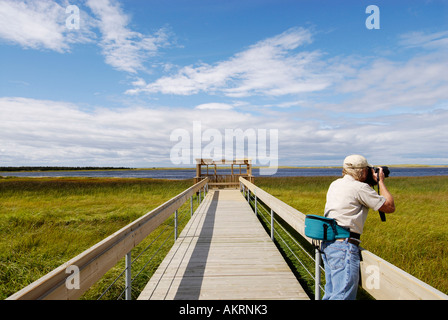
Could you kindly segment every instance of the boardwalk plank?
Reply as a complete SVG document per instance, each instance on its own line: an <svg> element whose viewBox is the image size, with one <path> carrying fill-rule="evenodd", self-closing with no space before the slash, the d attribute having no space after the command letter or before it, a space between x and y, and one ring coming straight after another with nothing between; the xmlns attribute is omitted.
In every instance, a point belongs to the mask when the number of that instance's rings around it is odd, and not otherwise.
<svg viewBox="0 0 448 320"><path fill-rule="evenodd" d="M180 235L178 239L140 295L139 300L186 299L190 300L207 299L211 300L222 299L240 300L249 299L297 299L304 300L308 297L277 249L268 236L244 198L238 190L211 190L199 207Z"/></svg>

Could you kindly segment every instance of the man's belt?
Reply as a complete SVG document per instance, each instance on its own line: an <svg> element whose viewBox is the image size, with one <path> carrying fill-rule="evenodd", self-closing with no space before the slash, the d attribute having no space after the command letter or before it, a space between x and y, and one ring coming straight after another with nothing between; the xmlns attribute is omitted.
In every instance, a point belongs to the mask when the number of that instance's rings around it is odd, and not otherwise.
<svg viewBox="0 0 448 320"><path fill-rule="evenodd" d="M343 241L347 240L347 242L356 245L354 246L359 246L360 242L360 234L356 233L350 232L350 238L348 238L336 239L339 241Z"/></svg>
<svg viewBox="0 0 448 320"><path fill-rule="evenodd" d="M350 238L352 238L360 240L360 234L352 232L350 232Z"/></svg>
<svg viewBox="0 0 448 320"><path fill-rule="evenodd" d="M359 246L360 242L359 240L350 238L343 238L339 239L336 239L336 241L343 241L347 240L347 242L356 245L354 246Z"/></svg>

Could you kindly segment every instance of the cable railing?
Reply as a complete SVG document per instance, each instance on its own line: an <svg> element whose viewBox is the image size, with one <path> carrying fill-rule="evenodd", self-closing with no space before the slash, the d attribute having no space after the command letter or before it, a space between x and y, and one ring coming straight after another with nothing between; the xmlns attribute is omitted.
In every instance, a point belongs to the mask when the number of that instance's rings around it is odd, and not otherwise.
<svg viewBox="0 0 448 320"><path fill-rule="evenodd" d="M131 278L121 291L117 299L118 300L122 299L124 294L131 288L131 291L136 288L131 284L135 282L138 277L155 258L161 250L169 241L173 237L174 233L174 218L170 223L165 225L165 226L159 234L130 262L131 271L131 275L133 274L132 270L132 266L136 264L139 259L143 256L143 254L153 247L157 240L159 240L165 232L172 228L172 230L162 239L163 241L161 245L156 248L150 257L138 271L136 275ZM121 272L110 284L100 295L96 300L101 300L113 287L128 271L129 273L128 267L124 267ZM124 295L129 301L130 297L128 292L128 296ZM128 265L130 263L125 263ZM132 291L131 296L132 298Z"/></svg>
<svg viewBox="0 0 448 320"><path fill-rule="evenodd" d="M139 252L135 258L131 259L131 252L125 257L125 265L122 270L105 290L100 295L96 300L101 300L113 287L121 278L126 277L125 284L121 290L116 300L131 300L134 298L133 291L138 296L143 288L138 285L133 285L142 274L146 277L150 277L153 272L144 273L145 269L157 258L159 254L165 256L168 249L162 250L165 247L170 248L187 223L188 219L192 217L195 210L208 191L208 184L196 195L191 195L189 203L187 202L181 207L175 211L171 217L171 221L162 226L163 228L158 234L154 235L154 239ZM138 263L140 258L145 258L144 254L151 249L152 250L146 260L142 262L143 265L137 270L135 276L131 268ZM158 247L153 247L159 239L161 243ZM153 265L155 270L160 263L160 261ZM166 233L165 237L161 237ZM142 283L147 283L143 281Z"/></svg>
<svg viewBox="0 0 448 320"><path fill-rule="evenodd" d="M195 197L199 203L208 189L208 178L200 181L163 204L119 230L113 234L19 291L6 299L9 300L71 300L80 298L93 286L97 284L107 274L125 258L125 267L100 294L100 298L105 297L113 286L117 284L124 275L125 285L123 290L117 295L121 299L124 294L125 299L132 299L133 282L143 271L139 271L132 279L132 263L144 255L139 253L133 261L131 254L133 250L140 250L139 245L144 242L150 234L161 226L167 231L172 229L171 234L167 238L177 239L180 227L184 225L184 221L188 216L188 209L185 204L189 199L190 217L193 213ZM169 219L173 219L166 227L162 226ZM185 215L179 220L179 212ZM170 241L163 238L165 242ZM146 266L151 262L147 261ZM157 247L156 251L161 250Z"/></svg>
<svg viewBox="0 0 448 320"><path fill-rule="evenodd" d="M242 185L241 190L245 198L249 203L257 216L261 221L267 231L271 236L271 240L275 242L279 248L288 258L295 269L295 273L298 277L300 282L304 283L306 287L305 290L310 293L311 289L315 292L315 288L316 282L320 289L319 293L324 291L324 287L320 281L322 273L326 273L319 261L317 270L318 276L316 279L316 259L310 254L310 250L306 248L297 240L297 236L292 235L284 226L284 221L281 221L272 209L271 209L252 192L247 188Z"/></svg>

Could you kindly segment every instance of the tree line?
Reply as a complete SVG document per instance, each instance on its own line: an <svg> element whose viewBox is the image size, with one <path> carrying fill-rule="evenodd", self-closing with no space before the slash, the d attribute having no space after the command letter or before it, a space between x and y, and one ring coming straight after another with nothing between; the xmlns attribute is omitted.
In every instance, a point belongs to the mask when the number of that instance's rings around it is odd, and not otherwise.
<svg viewBox="0 0 448 320"><path fill-rule="evenodd" d="M123 167L90 167L92 166L84 167L76 167L54 166L19 166L15 167L11 166L6 166L8 167L0 167L0 171L8 171L6 172L15 171L66 171L93 170L128 170L133 168Z"/></svg>

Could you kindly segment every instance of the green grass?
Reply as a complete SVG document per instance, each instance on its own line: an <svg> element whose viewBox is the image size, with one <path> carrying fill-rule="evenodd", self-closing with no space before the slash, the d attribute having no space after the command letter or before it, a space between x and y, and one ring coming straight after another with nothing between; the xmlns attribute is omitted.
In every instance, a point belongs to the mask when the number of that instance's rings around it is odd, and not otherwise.
<svg viewBox="0 0 448 320"><path fill-rule="evenodd" d="M150 211L192 185L192 180L119 179L92 178L0 178L0 299L4 299L146 213ZM360 245L443 292L448 293L448 216L445 211L448 206L448 177L390 177L385 182L394 196L397 209L395 213L387 215L387 222L381 222L377 212L370 211ZM305 214L323 214L326 193L329 185L336 177L312 177L260 178L255 179L255 184ZM96 299L99 295L123 269L124 262L121 261L84 295L82 299ZM149 264L134 284L134 298L145 284L163 258L162 254ZM166 227L166 234L172 231L171 218L133 251L133 259ZM133 267L133 275L137 273L154 253L154 249L149 249ZM104 299L116 299L125 284L121 278ZM184 225L188 219L189 206L188 202L180 211ZM168 240L161 251L167 252L172 243L172 237L168 235ZM153 247L157 248L167 235L163 235Z"/></svg>
<svg viewBox="0 0 448 320"><path fill-rule="evenodd" d="M387 221L382 223L377 212L370 210L364 229L361 246L443 292L448 294L448 258L447 254L448 238L448 216L446 212L448 205L448 177L444 176L436 177L391 177L386 180L386 185L395 198L396 212L387 215ZM336 177L291 177L287 178L257 178L255 184L305 214L323 214L328 186Z"/></svg>
<svg viewBox="0 0 448 320"><path fill-rule="evenodd" d="M9 178L0 180L0 299L4 299L52 270L146 213L160 205L192 185L192 180L181 180L175 181L147 179L54 178ZM87 293L85 297L90 299L98 296L98 292L108 284L103 279L92 292ZM105 278L111 278L119 272L122 263ZM133 255L142 250L142 246L138 247ZM187 208L182 208L181 214L185 215ZM150 236L146 243L152 240Z"/></svg>

